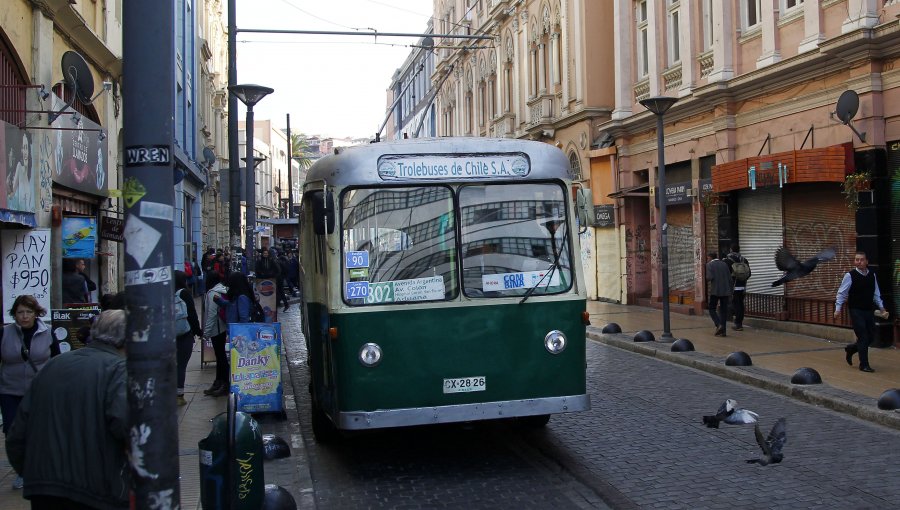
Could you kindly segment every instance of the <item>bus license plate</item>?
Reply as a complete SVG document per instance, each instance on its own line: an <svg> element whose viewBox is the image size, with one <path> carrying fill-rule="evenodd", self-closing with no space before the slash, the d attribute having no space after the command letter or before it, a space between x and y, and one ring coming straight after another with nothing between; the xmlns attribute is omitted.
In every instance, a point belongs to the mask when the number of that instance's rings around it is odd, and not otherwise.
<svg viewBox="0 0 900 510"><path fill-rule="evenodd" d="M486 391L486 379L483 375L477 377L469 377L445 379L443 381L443 393L456 393L467 392Z"/></svg>

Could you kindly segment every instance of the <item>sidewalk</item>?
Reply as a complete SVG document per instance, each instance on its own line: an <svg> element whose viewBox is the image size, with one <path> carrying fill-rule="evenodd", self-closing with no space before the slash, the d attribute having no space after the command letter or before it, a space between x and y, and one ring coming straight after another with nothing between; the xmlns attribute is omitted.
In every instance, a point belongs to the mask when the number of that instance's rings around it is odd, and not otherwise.
<svg viewBox="0 0 900 510"><path fill-rule="evenodd" d="M745 320L743 331L734 331L730 322L726 337L715 337L712 320L708 315L694 316L670 313L670 327L673 337L689 339L695 347L695 352L671 352L671 343L660 342L663 322L662 311L653 308L589 301L588 306L592 326L588 327L588 338L612 346L656 357L752 385L888 426L900 429L900 412L878 410L877 401L884 391L900 387L900 350L893 347L869 349L869 360L876 373L861 372L858 368L858 356L854 357L854 367L847 366L845 359L845 341L824 339L825 334L811 336L790 332L798 329L797 323L780 323L776 321ZM803 367L813 368L821 375L823 385L794 385L789 381L796 370ZM743 351L750 355L753 365L748 367L725 366L726 356L735 351ZM633 342L634 334L642 330L649 330L656 336L656 342ZM602 334L601 329L612 321L622 328L622 334ZM815 332L815 327L803 328L801 324L798 331ZM842 331L836 331L833 337L846 338Z"/></svg>
<svg viewBox="0 0 900 510"><path fill-rule="evenodd" d="M203 394L215 378L214 358L205 365L201 364L201 342L197 340L187 370L185 388L186 406L177 407L178 421L180 492L181 508L185 510L200 509L200 482L198 441L211 433L212 418L226 410L227 397L212 398ZM287 358L282 356L282 382L287 420L281 420L273 415L260 415L258 421L263 434L277 434L291 446L291 457L264 462L265 483L280 485L289 491L294 498L299 508L311 508L314 504L311 498L311 488L303 442L297 424L299 420L293 396L294 392L289 376ZM6 456L4 440L0 440L0 510L28 510L31 504L22 497L22 491L10 489L15 476ZM299 313L297 306L293 304L287 313ZM199 298L196 309L200 310Z"/></svg>

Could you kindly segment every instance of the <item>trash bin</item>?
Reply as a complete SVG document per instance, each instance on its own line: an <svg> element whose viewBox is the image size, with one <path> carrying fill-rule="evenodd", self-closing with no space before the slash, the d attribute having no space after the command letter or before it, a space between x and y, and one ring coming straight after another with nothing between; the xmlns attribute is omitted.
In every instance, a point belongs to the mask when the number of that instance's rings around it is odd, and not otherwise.
<svg viewBox="0 0 900 510"><path fill-rule="evenodd" d="M227 510L257 510L262 507L264 496L263 442L259 427L255 420L248 414L236 411L236 396L232 394L229 398L227 411L213 418L213 426L209 435L198 442L199 451L201 504L204 509Z"/></svg>

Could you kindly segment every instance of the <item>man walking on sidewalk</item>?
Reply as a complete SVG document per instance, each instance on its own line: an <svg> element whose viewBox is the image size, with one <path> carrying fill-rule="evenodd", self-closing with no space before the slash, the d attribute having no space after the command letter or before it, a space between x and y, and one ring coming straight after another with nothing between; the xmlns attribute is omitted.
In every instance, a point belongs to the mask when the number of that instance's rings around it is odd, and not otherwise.
<svg viewBox="0 0 900 510"><path fill-rule="evenodd" d="M728 311L730 298L733 292L733 282L731 272L725 261L718 258L715 252L709 252L706 268L706 277L708 282L709 294L708 309L716 328L715 336L726 337L726 324L729 316Z"/></svg>
<svg viewBox="0 0 900 510"><path fill-rule="evenodd" d="M733 294L731 302L734 310L734 330L741 331L744 314L744 299L747 281L751 275L750 265L747 259L740 254L740 246L736 243L731 244L731 251L727 256L725 260L730 269L733 281Z"/></svg>
<svg viewBox="0 0 900 510"><path fill-rule="evenodd" d="M856 251L854 258L855 269L844 274L836 297L834 317L839 318L844 303L848 303L851 321L857 340L855 344L851 344L845 347L847 363L852 366L852 358L854 353L859 352L860 370L866 372L875 372L869 365L868 354L868 348L874 338L875 328L874 316L873 312L876 307L880 310L882 314L886 313L881 297L876 277L873 271L868 270L868 262L866 253L862 251Z"/></svg>

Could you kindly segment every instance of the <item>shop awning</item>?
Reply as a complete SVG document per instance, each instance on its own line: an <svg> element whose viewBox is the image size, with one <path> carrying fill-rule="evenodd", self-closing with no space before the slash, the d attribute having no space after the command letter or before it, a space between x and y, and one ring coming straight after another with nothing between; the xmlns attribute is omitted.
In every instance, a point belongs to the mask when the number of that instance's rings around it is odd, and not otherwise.
<svg viewBox="0 0 900 510"><path fill-rule="evenodd" d="M645 183L639 185L621 189L608 195L609 198L642 197L649 197L649 184Z"/></svg>
<svg viewBox="0 0 900 510"><path fill-rule="evenodd" d="M4 209L0 209L0 222L13 223L19 224L26 227L32 228L36 227L35 213L15 211Z"/></svg>

